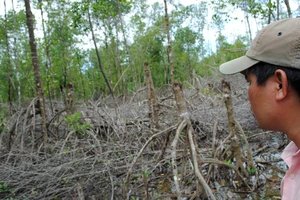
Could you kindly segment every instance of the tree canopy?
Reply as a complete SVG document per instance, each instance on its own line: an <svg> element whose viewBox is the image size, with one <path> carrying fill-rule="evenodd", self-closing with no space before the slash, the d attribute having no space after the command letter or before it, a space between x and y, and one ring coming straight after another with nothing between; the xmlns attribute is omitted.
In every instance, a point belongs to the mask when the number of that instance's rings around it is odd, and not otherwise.
<svg viewBox="0 0 300 200"><path fill-rule="evenodd" d="M112 92L117 95L130 93L145 85L143 70L143 62L148 62L151 68L155 87L170 83L170 72L167 66L168 61L167 42L164 19L163 2L157 1L152 4L145 0L132 1L126 0L107 0L103 1L83 0L72 1L64 0L50 0L46 1L32 1L32 6L37 47L39 58L42 84L47 99L61 99L61 88L66 88L68 83L72 83L78 99L87 99L101 95L106 96ZM173 1L169 2L170 33L173 46L175 76L177 80L184 82L192 79L193 74L206 76L216 72L215 68L222 62L244 54L257 28L278 19L291 16L296 9L292 10L288 1L281 2L273 1L235 1L218 0L214 1L203 1L188 5ZM18 102L35 96L34 79L29 52L29 45L26 26L25 8L23 2L12 1L13 5L5 0L3 9L0 16L0 25L5 28L0 30L0 76L2 81L0 85L0 102ZM229 26L242 20L241 33L226 35L223 31ZM239 12L243 14L238 18L233 17L233 12ZM92 41L91 28L92 26L95 38L95 46ZM99 71L99 57L101 66ZM112 91L108 90L110 84Z"/></svg>

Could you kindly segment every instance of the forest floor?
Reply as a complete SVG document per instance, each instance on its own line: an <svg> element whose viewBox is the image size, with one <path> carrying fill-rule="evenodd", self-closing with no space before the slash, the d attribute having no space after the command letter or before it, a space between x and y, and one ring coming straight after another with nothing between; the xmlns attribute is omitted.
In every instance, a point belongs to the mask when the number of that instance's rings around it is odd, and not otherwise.
<svg viewBox="0 0 300 200"><path fill-rule="evenodd" d="M146 90L140 90L129 98L118 97L118 108L114 107L110 97L96 99L76 104L76 113L69 115L65 112L63 103L59 101L52 101L52 110L48 108L47 113L48 141L47 150L43 151L41 144L42 139L41 130L41 120L35 105L35 101L31 101L10 115L8 113L3 122L3 128L0 138L0 199L10 200L41 199L91 200L104 199L176 199L178 195L174 183L174 162L172 155L176 154L179 188L181 199L205 199L205 194L200 191L198 179L194 172L191 155L185 130L180 132L176 149L171 145L175 138L181 119L177 117L176 107L170 86L165 86L156 90L159 99L160 107L160 129L150 129ZM191 84L188 89L183 89L198 151L199 169L217 199L280 199L280 182L287 169L285 164L280 157L282 151L289 141L284 134L259 129L251 112L247 96L247 86L242 76L236 75L227 80L231 83L234 114L236 120L241 126L250 145L256 168L254 175L241 179L228 165L235 165L235 160L220 160L219 164L212 164L205 162L205 158L212 158L212 147L224 149L229 145L221 142L229 135L226 109L223 101L219 78L200 79L200 91L195 90ZM244 139L239 138L241 151L245 153L245 146ZM251 182L254 188L250 190ZM8 108L1 105L3 110ZM249 183L248 188L245 183Z"/></svg>

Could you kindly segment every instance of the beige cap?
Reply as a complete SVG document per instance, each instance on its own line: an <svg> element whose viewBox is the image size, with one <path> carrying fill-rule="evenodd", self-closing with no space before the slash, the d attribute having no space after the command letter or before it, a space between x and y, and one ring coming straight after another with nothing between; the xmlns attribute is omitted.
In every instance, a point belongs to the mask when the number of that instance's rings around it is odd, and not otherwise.
<svg viewBox="0 0 300 200"><path fill-rule="evenodd" d="M247 51L246 55L222 64L219 69L221 73L226 74L232 74L240 72L249 68L257 63L261 61L268 63L285 67L295 68L300 70L300 18L289 18L276 21L270 24L261 30L252 42L248 51Z"/></svg>

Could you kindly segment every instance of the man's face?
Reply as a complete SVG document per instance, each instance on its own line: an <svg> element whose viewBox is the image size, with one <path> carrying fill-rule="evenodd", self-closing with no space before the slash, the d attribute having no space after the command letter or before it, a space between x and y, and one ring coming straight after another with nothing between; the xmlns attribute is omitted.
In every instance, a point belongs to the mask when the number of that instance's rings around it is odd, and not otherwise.
<svg viewBox="0 0 300 200"><path fill-rule="evenodd" d="M267 129L271 130L273 126L272 119L273 114L272 103L272 89L271 84L268 80L265 85L259 86L257 85L256 81L256 77L253 73L249 73L246 77L248 84L249 82L248 94L248 98L250 102L251 108L252 111L257 121L260 128Z"/></svg>

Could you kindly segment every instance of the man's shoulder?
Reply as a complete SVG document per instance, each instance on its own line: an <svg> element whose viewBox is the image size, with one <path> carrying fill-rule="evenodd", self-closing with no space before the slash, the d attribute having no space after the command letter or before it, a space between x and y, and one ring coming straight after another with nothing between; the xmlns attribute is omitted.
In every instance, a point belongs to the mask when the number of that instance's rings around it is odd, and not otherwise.
<svg viewBox="0 0 300 200"><path fill-rule="evenodd" d="M282 155L281 156L284 161L285 159L293 156L297 154L300 154L300 150L299 149L293 141L291 141L285 148L283 151Z"/></svg>

